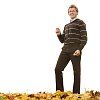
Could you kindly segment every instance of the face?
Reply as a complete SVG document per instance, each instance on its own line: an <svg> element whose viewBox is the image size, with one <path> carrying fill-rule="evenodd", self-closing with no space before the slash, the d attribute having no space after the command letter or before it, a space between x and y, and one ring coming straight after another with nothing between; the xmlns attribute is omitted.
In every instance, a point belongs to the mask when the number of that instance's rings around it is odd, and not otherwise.
<svg viewBox="0 0 100 100"><path fill-rule="evenodd" d="M68 13L71 19L75 19L73 18L77 17L78 13L75 8L69 8Z"/></svg>

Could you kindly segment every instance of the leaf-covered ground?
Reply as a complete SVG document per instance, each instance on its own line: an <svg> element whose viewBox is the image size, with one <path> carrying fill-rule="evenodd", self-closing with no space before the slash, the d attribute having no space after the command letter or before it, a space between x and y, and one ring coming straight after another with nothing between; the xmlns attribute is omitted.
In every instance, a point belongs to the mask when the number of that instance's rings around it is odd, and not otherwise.
<svg viewBox="0 0 100 100"><path fill-rule="evenodd" d="M3 93L0 93L0 100L100 100L100 92L96 91L86 91L85 93L81 94L73 94L72 92L68 91L65 92L57 91L54 93L44 92L40 92L31 94L25 93L5 93L7 94Z"/></svg>

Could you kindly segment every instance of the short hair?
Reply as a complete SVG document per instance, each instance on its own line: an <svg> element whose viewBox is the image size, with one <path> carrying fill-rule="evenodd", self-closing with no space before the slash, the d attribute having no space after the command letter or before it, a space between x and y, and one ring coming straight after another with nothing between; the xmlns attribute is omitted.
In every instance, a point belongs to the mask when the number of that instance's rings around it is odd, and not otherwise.
<svg viewBox="0 0 100 100"><path fill-rule="evenodd" d="M78 13L78 8L73 4L69 6L68 11L68 13L70 8L75 8Z"/></svg>

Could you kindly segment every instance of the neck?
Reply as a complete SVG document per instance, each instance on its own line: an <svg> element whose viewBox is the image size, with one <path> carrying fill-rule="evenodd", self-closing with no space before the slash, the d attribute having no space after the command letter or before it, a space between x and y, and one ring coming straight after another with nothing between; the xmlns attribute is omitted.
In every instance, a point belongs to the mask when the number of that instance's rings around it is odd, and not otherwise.
<svg viewBox="0 0 100 100"><path fill-rule="evenodd" d="M70 21L71 22L77 19L77 17L73 18L71 18Z"/></svg>

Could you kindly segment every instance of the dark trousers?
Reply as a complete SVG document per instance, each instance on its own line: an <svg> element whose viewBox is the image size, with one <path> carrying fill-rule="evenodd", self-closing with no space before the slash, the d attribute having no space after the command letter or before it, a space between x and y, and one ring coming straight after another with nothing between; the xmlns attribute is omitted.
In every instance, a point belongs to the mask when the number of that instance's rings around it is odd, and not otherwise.
<svg viewBox="0 0 100 100"><path fill-rule="evenodd" d="M64 91L63 82L63 75L62 71L64 71L64 69L67 65L70 60L71 60L73 66L74 78L73 89L73 93L80 93L80 78L81 68L80 67L81 55L79 56L73 56L73 53L61 52L56 65L55 70L56 85L56 92L57 90Z"/></svg>

